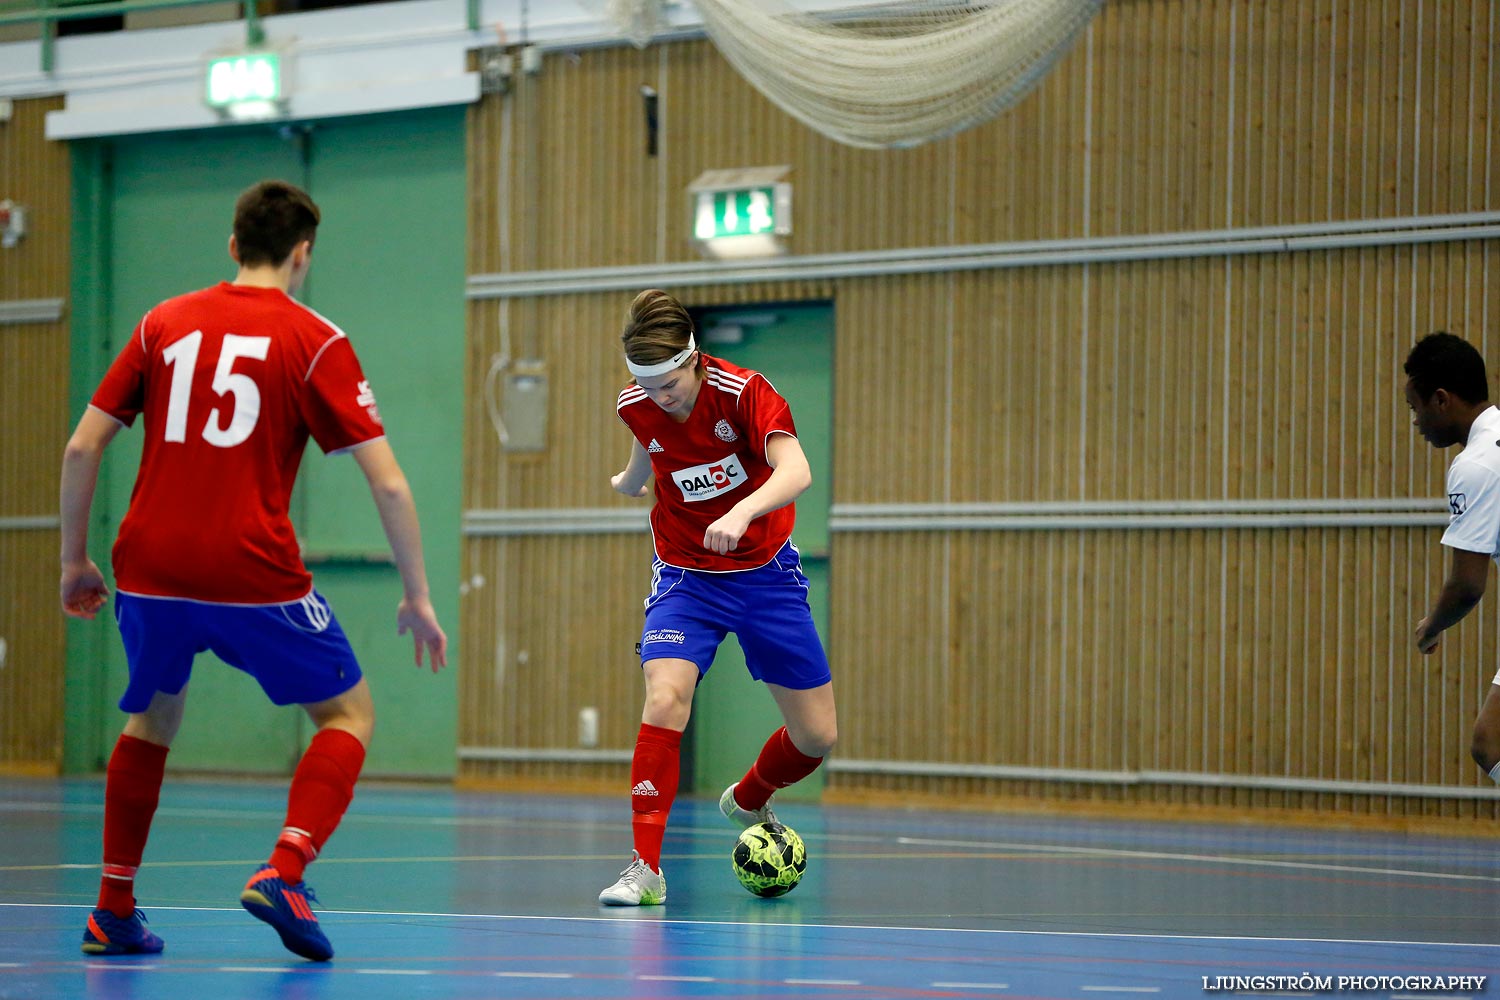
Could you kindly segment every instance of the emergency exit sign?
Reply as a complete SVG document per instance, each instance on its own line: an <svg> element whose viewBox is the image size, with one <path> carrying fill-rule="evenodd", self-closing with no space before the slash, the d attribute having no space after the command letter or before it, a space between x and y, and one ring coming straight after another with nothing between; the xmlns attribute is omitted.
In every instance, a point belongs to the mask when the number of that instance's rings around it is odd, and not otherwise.
<svg viewBox="0 0 1500 1000"><path fill-rule="evenodd" d="M706 171L689 186L693 208L693 239L704 253L712 257L737 257L760 256L785 252L784 238L791 233L791 203L792 185L784 179L791 167L777 166Z"/></svg>
<svg viewBox="0 0 1500 1000"><path fill-rule="evenodd" d="M206 102L211 107L232 113L241 108L263 109L270 113L285 96L283 86L283 68L280 55L274 52L254 52L209 59L206 72Z"/></svg>
<svg viewBox="0 0 1500 1000"><path fill-rule="evenodd" d="M739 190L701 191L697 194L696 237L702 240L736 236L757 235L777 232L775 187L770 185Z"/></svg>

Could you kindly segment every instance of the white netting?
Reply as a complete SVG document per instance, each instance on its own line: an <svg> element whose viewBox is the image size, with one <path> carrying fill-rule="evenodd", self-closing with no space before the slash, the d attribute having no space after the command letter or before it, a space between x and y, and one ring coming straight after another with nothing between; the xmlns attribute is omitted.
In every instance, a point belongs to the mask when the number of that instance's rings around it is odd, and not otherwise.
<svg viewBox="0 0 1500 1000"><path fill-rule="evenodd" d="M606 16L622 33L638 47L643 48L662 27L662 0L606 0L605 7Z"/></svg>
<svg viewBox="0 0 1500 1000"><path fill-rule="evenodd" d="M785 0L693 0L713 41L738 72L784 110L823 134L850 145L872 148L912 146L957 132L989 119L1024 95L1066 50L1104 0L977 0L968 3L928 0L891 5L846 5L816 14L797 9ZM641 44L642 27L659 21L661 0L609 0L618 24Z"/></svg>

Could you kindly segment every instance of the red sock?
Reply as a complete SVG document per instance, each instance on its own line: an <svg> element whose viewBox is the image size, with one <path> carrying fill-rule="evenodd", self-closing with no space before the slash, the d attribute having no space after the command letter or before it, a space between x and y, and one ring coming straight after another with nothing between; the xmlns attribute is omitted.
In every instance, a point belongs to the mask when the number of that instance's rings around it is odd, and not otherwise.
<svg viewBox="0 0 1500 1000"><path fill-rule="evenodd" d="M286 883L295 884L302 881L306 865L312 861L337 827L353 797L354 788L365 758L365 747L354 735L340 729L322 729L313 738L301 759L290 786L285 825L269 861Z"/></svg>
<svg viewBox="0 0 1500 1000"><path fill-rule="evenodd" d="M659 873L661 848L668 816L679 785L681 732L642 723L632 761L632 829L635 849L646 863Z"/></svg>
<svg viewBox="0 0 1500 1000"><path fill-rule="evenodd" d="M784 726L772 734L764 746L758 758L735 788L734 799L741 808L753 811L763 807L775 791L795 783L811 774L822 763L822 758L809 757L801 753L793 744Z"/></svg>
<svg viewBox="0 0 1500 1000"><path fill-rule="evenodd" d="M103 874L97 906L129 919L135 908L133 885L158 803L168 747L122 734L118 739L107 766L103 839Z"/></svg>

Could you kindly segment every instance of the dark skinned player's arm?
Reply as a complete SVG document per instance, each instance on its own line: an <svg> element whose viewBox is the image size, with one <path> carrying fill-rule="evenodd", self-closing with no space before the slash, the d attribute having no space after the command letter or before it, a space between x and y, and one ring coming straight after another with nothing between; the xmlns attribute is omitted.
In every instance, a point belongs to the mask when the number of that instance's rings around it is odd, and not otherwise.
<svg viewBox="0 0 1500 1000"><path fill-rule="evenodd" d="M1418 626L1416 641L1419 649L1427 653L1436 648L1436 640L1441 633L1459 622L1477 605L1485 593L1491 559L1489 554L1453 548L1449 573L1437 600L1428 614Z"/></svg>

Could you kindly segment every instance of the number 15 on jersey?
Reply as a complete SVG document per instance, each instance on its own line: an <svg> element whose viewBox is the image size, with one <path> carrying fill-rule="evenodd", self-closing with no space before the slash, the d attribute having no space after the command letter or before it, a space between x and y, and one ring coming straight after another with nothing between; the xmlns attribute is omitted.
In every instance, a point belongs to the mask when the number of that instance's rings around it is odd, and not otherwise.
<svg viewBox="0 0 1500 1000"><path fill-rule="evenodd" d="M205 441L216 447L229 448L244 442L253 431L259 417L261 396L259 387L251 376L233 370L236 361L244 357L264 361L267 357L271 338L225 334L211 385L212 390L221 397L232 397L224 401L230 412L228 427L224 426L219 406L214 406L204 422L201 433ZM163 351L163 362L173 370L164 436L167 442L186 442L192 384L203 339L202 331L196 330L172 344Z"/></svg>

